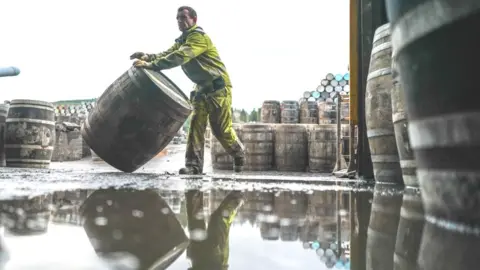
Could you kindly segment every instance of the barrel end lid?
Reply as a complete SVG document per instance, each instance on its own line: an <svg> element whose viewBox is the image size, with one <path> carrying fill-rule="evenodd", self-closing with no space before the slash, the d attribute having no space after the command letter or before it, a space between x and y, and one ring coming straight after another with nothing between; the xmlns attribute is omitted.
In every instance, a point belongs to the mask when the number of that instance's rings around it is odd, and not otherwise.
<svg viewBox="0 0 480 270"><path fill-rule="evenodd" d="M186 109L193 110L193 108L187 97L181 89L163 73L159 71L156 71L144 69L138 69L143 71L151 81L155 83L162 92L163 92L174 101Z"/></svg>

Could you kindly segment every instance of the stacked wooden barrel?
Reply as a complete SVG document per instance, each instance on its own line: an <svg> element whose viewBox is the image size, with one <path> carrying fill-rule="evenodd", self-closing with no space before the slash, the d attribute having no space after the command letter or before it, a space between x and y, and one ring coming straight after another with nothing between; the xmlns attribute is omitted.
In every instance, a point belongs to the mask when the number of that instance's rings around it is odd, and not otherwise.
<svg viewBox="0 0 480 270"><path fill-rule="evenodd" d="M55 121L54 108L52 104L44 101L18 99L10 102L6 123L5 141L4 142L6 166L11 167L36 168L48 168L51 162L55 141Z"/></svg>

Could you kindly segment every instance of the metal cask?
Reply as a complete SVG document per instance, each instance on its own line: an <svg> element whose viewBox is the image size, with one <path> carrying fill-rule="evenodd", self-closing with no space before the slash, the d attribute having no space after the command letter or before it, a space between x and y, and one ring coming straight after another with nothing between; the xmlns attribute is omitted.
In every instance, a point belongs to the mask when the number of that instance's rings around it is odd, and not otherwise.
<svg viewBox="0 0 480 270"><path fill-rule="evenodd" d="M19 99L11 101L8 114L6 121L5 145L6 167L42 168L48 168L51 162L55 141L56 132L55 131L55 122L54 107L51 103L35 100L23 100Z"/></svg>
<svg viewBox="0 0 480 270"><path fill-rule="evenodd" d="M210 135L211 139L211 160L213 168L217 170L232 170L233 168L233 159L230 154L227 153L224 149L224 148L216 138L213 134ZM238 137L241 138L241 125L239 124L234 123L233 125L233 129L234 129Z"/></svg>
<svg viewBox="0 0 480 270"><path fill-rule="evenodd" d="M386 24L377 28L374 36L366 88L365 106L367 133L373 166L375 181L383 183L384 182L403 183L402 174L399 160L392 119L391 91L393 87L391 71L391 60L392 48L390 40L390 25Z"/></svg>
<svg viewBox="0 0 480 270"><path fill-rule="evenodd" d="M274 167L274 129L272 124L246 124L242 126L241 140L245 148L245 161L244 170L249 171L263 171L272 170Z"/></svg>
<svg viewBox="0 0 480 270"><path fill-rule="evenodd" d="M308 131L308 168L310 172L319 173L331 173L335 167L336 157L336 149L337 130L336 125L332 124L327 125L319 125L309 130Z"/></svg>
<svg viewBox="0 0 480 270"><path fill-rule="evenodd" d="M307 129L305 125L291 124L280 124L275 126L275 163L277 171L292 171L305 172L308 165L308 146Z"/></svg>
<svg viewBox="0 0 480 270"><path fill-rule="evenodd" d="M280 123L281 121L280 117L281 119L280 101L268 100L263 102L261 110L261 122L264 123Z"/></svg>
<svg viewBox="0 0 480 270"><path fill-rule="evenodd" d="M400 80L405 92L409 134L417 165L417 175L422 193L422 198L425 209L425 224L418 258L419 268L424 270L471 269L478 269L480 241L480 201L478 197L480 189L480 104L478 100L478 64L480 60L478 25L480 25L480 2L468 0L449 1L445 0L424 0L412 5L409 1L387 0L387 11L392 27L392 41L400 75Z"/></svg>
<svg viewBox="0 0 480 270"><path fill-rule="evenodd" d="M82 136L90 147L100 157L106 162L119 170L126 172L133 172L149 161L168 145L191 113L192 109L188 99L182 91L162 73L149 70L131 67L109 86L96 103L95 107L84 122L82 130Z"/></svg>

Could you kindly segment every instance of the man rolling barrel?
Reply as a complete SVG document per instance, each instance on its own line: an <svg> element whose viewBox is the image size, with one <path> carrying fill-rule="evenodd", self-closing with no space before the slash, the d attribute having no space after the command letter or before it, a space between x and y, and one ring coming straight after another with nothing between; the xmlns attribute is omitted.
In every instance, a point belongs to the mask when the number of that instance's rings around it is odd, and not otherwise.
<svg viewBox="0 0 480 270"><path fill-rule="evenodd" d="M192 8L187 6L183 6L178 9L177 16L178 25L182 35L175 40L175 44L170 49L158 54L148 54L137 52L131 55L129 59L136 59L133 66L156 70L162 70L181 66L188 78L196 84L195 90L191 92L190 97L194 109L188 134L185 167L180 169L179 174L201 174L203 170L205 131L208 120L213 133L225 149L234 159L234 172L241 172L244 164L244 148L232 127L232 113L231 109L232 95L232 85L224 64L221 60L218 52L208 35L204 32L202 28L196 25L197 17L196 11Z"/></svg>

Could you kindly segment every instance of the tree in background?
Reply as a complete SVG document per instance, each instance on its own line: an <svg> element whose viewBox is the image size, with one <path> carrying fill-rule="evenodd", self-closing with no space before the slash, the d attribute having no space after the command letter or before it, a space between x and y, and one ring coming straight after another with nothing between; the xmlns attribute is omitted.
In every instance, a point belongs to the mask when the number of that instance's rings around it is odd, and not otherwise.
<svg viewBox="0 0 480 270"><path fill-rule="evenodd" d="M243 109L242 108L240 115L240 121L244 122L248 122L248 116L247 112Z"/></svg>
<svg viewBox="0 0 480 270"><path fill-rule="evenodd" d="M252 122L258 122L258 116L257 111L258 110L254 109L250 112L249 117L249 121Z"/></svg>

